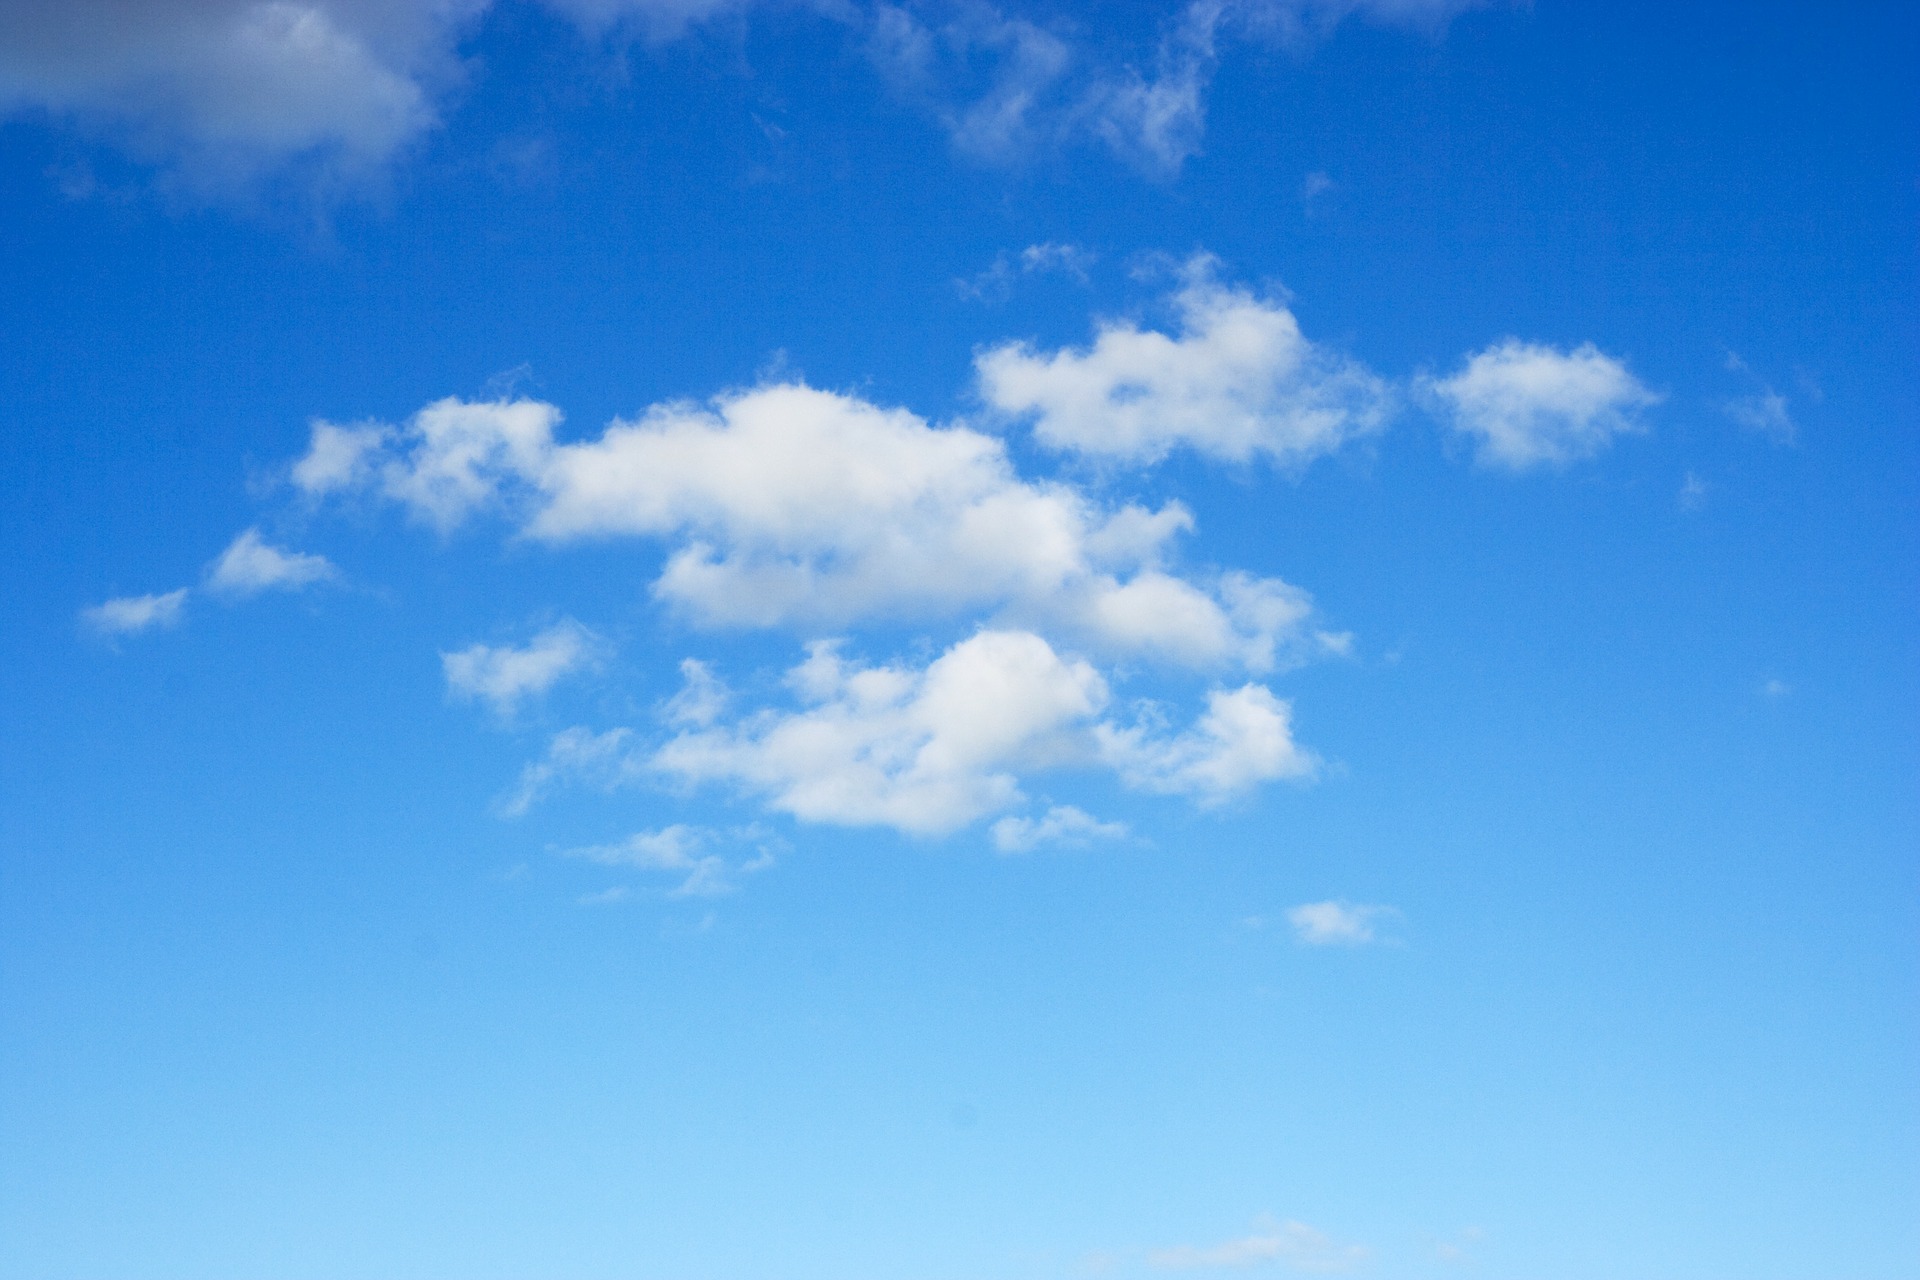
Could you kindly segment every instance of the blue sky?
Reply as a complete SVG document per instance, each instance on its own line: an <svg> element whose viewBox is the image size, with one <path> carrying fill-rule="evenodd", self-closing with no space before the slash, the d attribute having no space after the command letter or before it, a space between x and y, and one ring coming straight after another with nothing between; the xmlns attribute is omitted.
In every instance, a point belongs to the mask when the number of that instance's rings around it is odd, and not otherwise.
<svg viewBox="0 0 1920 1280"><path fill-rule="evenodd" d="M1916 483L1916 21L1903 7L1288 0L1065 6L614 0L373 4L353 0L0 2L0 402L7 625L0 632L0 1277L572 1277L934 1280L1326 1273L1373 1277L1906 1277L1919 1269Z"/></svg>

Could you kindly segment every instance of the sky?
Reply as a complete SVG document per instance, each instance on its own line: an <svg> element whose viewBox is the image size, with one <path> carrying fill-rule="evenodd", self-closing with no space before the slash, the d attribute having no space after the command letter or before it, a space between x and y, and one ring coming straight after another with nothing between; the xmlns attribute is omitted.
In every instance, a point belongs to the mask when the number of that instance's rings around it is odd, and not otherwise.
<svg viewBox="0 0 1920 1280"><path fill-rule="evenodd" d="M1920 23L1908 6L1323 0L1052 4L801 0L0 0L0 1280L1022 1280L1302 1274L1502 1280L1892 1280L1920 1273L1920 609L1920 242Z"/></svg>

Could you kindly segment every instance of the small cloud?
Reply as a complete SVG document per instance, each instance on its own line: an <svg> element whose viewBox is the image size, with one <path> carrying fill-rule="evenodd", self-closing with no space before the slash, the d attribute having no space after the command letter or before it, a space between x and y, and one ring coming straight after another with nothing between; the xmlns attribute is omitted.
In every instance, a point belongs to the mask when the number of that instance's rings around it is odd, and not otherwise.
<svg viewBox="0 0 1920 1280"><path fill-rule="evenodd" d="M1791 694L1792 686L1783 680L1776 678L1770 678L1763 685L1761 689L1763 696L1772 699L1782 698Z"/></svg>
<svg viewBox="0 0 1920 1280"><path fill-rule="evenodd" d="M1587 343L1569 351L1508 338L1468 357L1460 371L1446 379L1421 378L1417 386L1457 432L1476 441L1479 463L1516 472L1542 466L1559 467L1599 454L1619 435L1644 431L1639 414L1663 399L1633 376L1622 361Z"/></svg>
<svg viewBox="0 0 1920 1280"><path fill-rule="evenodd" d="M239 535L209 567L206 585L215 593L233 597L249 596L271 589L293 590L337 576L335 567L322 556L282 550L264 542L257 529L250 528Z"/></svg>
<svg viewBox="0 0 1920 1280"><path fill-rule="evenodd" d="M450 693L463 700L476 698L488 701L501 716L510 715L522 699L542 694L567 675L598 663L606 645L594 632L569 618L539 634L525 647L474 645L459 651L440 654Z"/></svg>
<svg viewBox="0 0 1920 1280"><path fill-rule="evenodd" d="M1792 444L1797 436L1797 427L1791 417L1786 398L1768 387L1754 394L1729 400L1723 404L1723 411L1737 423L1748 430L1765 436L1776 444Z"/></svg>
<svg viewBox="0 0 1920 1280"><path fill-rule="evenodd" d="M580 905L587 906L613 905L628 900L631 892L627 886L613 886L600 891L582 895L576 900Z"/></svg>
<svg viewBox="0 0 1920 1280"><path fill-rule="evenodd" d="M1677 500L1680 510L1687 512L1693 512L1702 509L1706 503L1709 485L1694 473L1689 471L1685 475L1677 496Z"/></svg>
<svg viewBox="0 0 1920 1280"><path fill-rule="evenodd" d="M1242 1268L1275 1262L1297 1271L1329 1273L1347 1271L1366 1261L1372 1252L1364 1246L1355 1244L1340 1245L1318 1229L1296 1221L1277 1221L1265 1216L1256 1220L1253 1234L1209 1246L1177 1246L1148 1252L1148 1265L1167 1270Z"/></svg>
<svg viewBox="0 0 1920 1280"><path fill-rule="evenodd" d="M115 598L82 611L82 619L91 629L109 636L131 635L152 629L166 629L177 625L183 616L184 606L189 593L186 587L167 593Z"/></svg>
<svg viewBox="0 0 1920 1280"><path fill-rule="evenodd" d="M1315 171L1306 175L1301 187L1301 199L1310 214L1318 201L1336 190L1338 185L1325 171Z"/></svg>
<svg viewBox="0 0 1920 1280"><path fill-rule="evenodd" d="M1351 946L1363 945L1377 941L1376 924L1400 915L1397 909L1388 906L1356 904L1330 900L1293 906L1285 913L1299 943L1312 946L1344 945Z"/></svg>
<svg viewBox="0 0 1920 1280"><path fill-rule="evenodd" d="M1724 401L1721 406L1724 413L1743 428L1764 436L1777 445L1792 445L1797 437L1797 426L1791 416L1788 400L1763 379L1736 353L1728 351L1725 367L1729 372L1743 376L1756 387L1751 393Z"/></svg>
<svg viewBox="0 0 1920 1280"><path fill-rule="evenodd" d="M1122 823L1101 821L1074 806L1053 806L1039 819L1011 816L995 821L990 830L996 848L1003 853L1026 853L1045 844L1085 845L1096 839L1124 839L1129 829Z"/></svg>

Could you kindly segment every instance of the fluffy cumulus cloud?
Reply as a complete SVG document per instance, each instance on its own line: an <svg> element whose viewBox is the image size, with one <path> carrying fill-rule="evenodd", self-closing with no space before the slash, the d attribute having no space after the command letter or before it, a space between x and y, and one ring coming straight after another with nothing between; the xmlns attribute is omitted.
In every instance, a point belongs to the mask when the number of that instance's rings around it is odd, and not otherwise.
<svg viewBox="0 0 1920 1280"><path fill-rule="evenodd" d="M501 715L508 715L524 700L544 693L564 677L597 664L605 650L605 642L593 632L570 619L544 630L523 647L477 645L440 655L449 691L457 698L485 700Z"/></svg>
<svg viewBox="0 0 1920 1280"><path fill-rule="evenodd" d="M1298 905L1288 910L1286 916L1297 941L1310 946L1358 946L1377 941L1379 925L1396 917L1398 913L1391 907L1357 904L1331 900Z"/></svg>
<svg viewBox="0 0 1920 1280"><path fill-rule="evenodd" d="M1124 839L1129 829L1122 823L1102 821L1074 806L1051 806L1041 817L1008 816L995 821L990 830L995 847L1002 853L1025 853L1047 845L1083 846L1095 840Z"/></svg>
<svg viewBox="0 0 1920 1280"><path fill-rule="evenodd" d="M1308 596L1278 579L1233 573L1178 574L1171 566L1175 542L1194 522L1183 506L1106 505L1068 483L1025 480L1016 474L1000 439L961 425L935 427L912 413L793 383L729 393L706 405L671 401L578 442L556 441L559 410L536 401L437 401L402 426L315 424L311 450L291 469L294 484L315 498L351 491L383 496L444 531L483 511L503 513L529 538L553 545L626 536L665 540L672 548L653 592L698 624L830 628L877 617L920 619L990 614L1008 624L1055 627L1104 652L1140 655L1203 668L1234 666L1261 673L1339 646L1340 638L1314 629Z"/></svg>
<svg viewBox="0 0 1920 1280"><path fill-rule="evenodd" d="M788 679L802 706L679 734L654 757L657 769L690 782L729 781L765 797L773 807L807 821L852 825L884 825L921 835L943 834L1021 800L1016 773L1071 758L1074 733L1105 705L1109 694L1104 679L1084 660L1063 658L1042 638L1028 632L984 631L955 645L922 669L851 664L832 643L817 643Z"/></svg>
<svg viewBox="0 0 1920 1280"><path fill-rule="evenodd" d="M981 397L995 409L1032 422L1036 439L1050 448L1134 463L1153 462L1180 448L1239 463L1260 455L1280 464L1300 464L1381 427L1389 413L1390 393L1384 382L1357 363L1309 341L1284 303L1220 283L1210 258L1192 260L1172 300L1178 323L1172 334L1142 327L1131 321L1108 322L1087 348L1043 351L1018 343L994 347L976 360Z"/></svg>
<svg viewBox="0 0 1920 1280"><path fill-rule="evenodd" d="M984 630L956 644L923 667L852 663L833 642L818 642L786 679L799 705L758 711L678 733L652 754L649 768L687 783L729 783L806 822L888 826L915 835L940 835L1022 803L1021 776L1064 766L1112 768L1130 785L1218 802L1268 781L1311 777L1313 758L1291 740L1288 706L1260 685L1213 693L1197 725L1171 734L1163 723L1121 725L1104 715L1112 699L1106 679L1083 659L1065 656L1031 631ZM1054 809L1040 819L1015 819L994 829L996 842L1009 852L1049 841L1118 836L1125 830L1072 809Z"/></svg>
<svg viewBox="0 0 1920 1280"><path fill-rule="evenodd" d="M293 590L330 579L336 575L335 567L322 556L295 552L275 547L263 540L257 529L248 529L238 536L211 565L207 575L207 587L215 593L232 596L247 596L270 590Z"/></svg>
<svg viewBox="0 0 1920 1280"><path fill-rule="evenodd" d="M1250 684L1234 690L1214 690L1207 695L1207 709L1191 729L1171 736L1160 731L1156 722L1121 726L1106 722L1094 728L1100 756L1131 785L1147 791L1187 795L1205 804L1218 804L1266 781L1277 779L1308 780L1318 774L1318 758L1295 742L1291 728L1291 707L1262 685Z"/></svg>
<svg viewBox="0 0 1920 1280"><path fill-rule="evenodd" d="M1150 1251L1146 1259L1152 1267L1169 1270L1227 1269L1276 1264L1304 1272L1337 1273L1361 1266L1372 1254L1364 1245L1339 1243L1320 1230L1303 1223L1263 1217L1256 1221L1252 1234L1207 1246L1184 1245Z"/></svg>
<svg viewBox="0 0 1920 1280"><path fill-rule="evenodd" d="M1481 463L1510 470L1563 466L1599 453L1621 434L1644 430L1639 414L1661 399L1633 376L1619 359L1604 354L1590 342L1570 351L1510 338L1468 357L1462 369L1448 378L1422 380L1423 392L1460 434L1474 441Z"/></svg>
<svg viewBox="0 0 1920 1280"><path fill-rule="evenodd" d="M82 618L88 627L102 634L112 636L129 635L152 629L163 629L177 625L183 616L188 589L182 588L167 593L115 598L82 610Z"/></svg>

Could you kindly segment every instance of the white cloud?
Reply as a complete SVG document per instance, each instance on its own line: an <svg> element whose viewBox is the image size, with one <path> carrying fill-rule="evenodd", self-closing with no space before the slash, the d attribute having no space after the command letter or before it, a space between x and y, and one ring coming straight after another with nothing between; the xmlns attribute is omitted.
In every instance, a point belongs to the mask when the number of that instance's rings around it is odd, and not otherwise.
<svg viewBox="0 0 1920 1280"><path fill-rule="evenodd" d="M473 645L463 650L440 654L450 692L463 699L479 698L491 703L497 712L507 715L526 697L542 694L565 676L596 664L606 645L596 634L573 620L563 621L535 636L525 647Z"/></svg>
<svg viewBox="0 0 1920 1280"><path fill-rule="evenodd" d="M252 595L270 589L295 589L334 577L335 567L322 556L288 551L273 546L262 540L257 529L248 529L238 536L209 568L207 586L216 593L234 596Z"/></svg>
<svg viewBox="0 0 1920 1280"><path fill-rule="evenodd" d="M443 100L466 78L458 47L493 7L492 0L18 0L0 0L0 117L37 111L109 131L137 157L162 164L190 186L207 191L228 190L289 166L303 168L327 191L366 182L441 125ZM747 3L733 0L545 0L545 4L589 30L628 24L655 38L671 38L693 23Z"/></svg>
<svg viewBox="0 0 1920 1280"><path fill-rule="evenodd" d="M365 176L439 123L435 96L459 77L453 45L485 0L383 3L372 0L63 0L58 4L0 1L0 115L34 109L112 126L139 155L170 160L194 183L217 185L296 158L310 161L336 176Z"/></svg>
<svg viewBox="0 0 1920 1280"><path fill-rule="evenodd" d="M525 765L513 790L500 802L500 812L507 817L522 816L559 782L577 780L609 790L635 778L641 771L629 745L633 731L620 727L597 734L582 726L573 726L554 735L543 758Z"/></svg>
<svg viewBox="0 0 1920 1280"><path fill-rule="evenodd" d="M1318 1229L1296 1221L1278 1221L1264 1217L1256 1221L1254 1234L1209 1246L1185 1245L1151 1251L1146 1258L1151 1267L1176 1270L1240 1268L1264 1264L1280 1264L1301 1272L1345 1272L1365 1262L1372 1252L1364 1246L1355 1244L1340 1245Z"/></svg>
<svg viewBox="0 0 1920 1280"><path fill-rule="evenodd" d="M374 423L345 427L317 419L313 424L308 452L291 467L290 477L295 486L312 498L361 486L368 481L372 464L390 436L388 429Z"/></svg>
<svg viewBox="0 0 1920 1280"><path fill-rule="evenodd" d="M1618 435L1643 430L1638 413L1662 399L1635 379L1622 362L1587 343L1569 352L1509 338L1469 357L1459 372L1444 380L1424 379L1421 387L1457 431L1476 440L1481 463L1517 471L1539 466L1561 466L1598 454Z"/></svg>
<svg viewBox="0 0 1920 1280"><path fill-rule="evenodd" d="M651 756L651 769L687 783L730 782L803 821L845 825L880 825L919 835L942 835L1022 802L1021 777L1049 768L1073 765L1112 767L1128 786L1214 804L1271 779L1311 779L1318 763L1291 738L1288 706L1259 685L1209 693L1207 711L1186 731L1168 734L1158 723L1122 726L1100 717L1111 696L1105 679L1085 660L1059 655L1042 637L1025 631L982 630L921 667L859 665L844 659L836 642L817 642L787 680L802 705L794 710L763 709L724 723L680 731ZM996 841L1007 850L1047 840L1113 836L1124 830L1071 809L1056 809L1040 820L1014 819L995 828Z"/></svg>
<svg viewBox="0 0 1920 1280"><path fill-rule="evenodd" d="M1306 945L1363 945L1377 940L1377 924L1399 915L1394 908L1376 905L1364 905L1331 900L1299 905L1289 909L1286 915L1298 941Z"/></svg>
<svg viewBox="0 0 1920 1280"><path fill-rule="evenodd" d="M1206 121L1206 95L1216 64L1215 34L1226 6L1215 0L1201 0L1186 7L1161 39L1151 76L1131 66L1105 72L1088 91L1079 108L1081 116L1114 153L1149 174L1169 177L1200 150Z"/></svg>
<svg viewBox="0 0 1920 1280"><path fill-rule="evenodd" d="M82 619L93 629L107 635L129 635L152 629L164 629L177 625L182 616L189 590L182 588L168 593L116 598L83 610Z"/></svg>
<svg viewBox="0 0 1920 1280"><path fill-rule="evenodd" d="M1729 372L1746 376L1757 387L1752 393L1725 401L1722 406L1724 412L1742 427L1765 436L1775 444L1791 445L1797 437L1797 425L1792 418L1787 398L1757 376L1751 368L1737 353L1728 352L1726 366Z"/></svg>
<svg viewBox="0 0 1920 1280"><path fill-rule="evenodd" d="M1028 852L1047 844L1084 845L1095 839L1124 839L1129 829L1122 823L1102 821L1074 806L1052 806L1039 819L1011 815L996 821L990 829L996 849L1004 853Z"/></svg>
<svg viewBox="0 0 1920 1280"><path fill-rule="evenodd" d="M1264 782L1282 779L1309 780L1318 774L1319 760L1292 739L1290 705L1263 686L1250 684L1236 690L1212 690L1207 697L1208 709L1193 728L1170 738L1145 725L1122 727L1107 723L1094 728L1101 759L1117 770L1128 784L1147 791L1191 795L1203 804L1217 804Z"/></svg>
<svg viewBox="0 0 1920 1280"><path fill-rule="evenodd" d="M691 782L728 781L764 795L773 807L807 821L849 825L887 825L912 834L943 834L1021 800L1015 772L1064 758L1073 748L1071 733L1098 711L1108 698L1104 679L1086 662L1062 658L1042 638L1027 632L983 631L957 644L924 668L855 666L843 659L831 642L812 645L808 659L790 672L789 682L806 706L790 713L766 712L733 724L683 732L662 746L652 762L662 772Z"/></svg>
<svg viewBox="0 0 1920 1280"><path fill-rule="evenodd" d="M1078 58L1070 40L1040 25L984 4L957 5L936 11L930 22L910 7L881 3L873 5L866 35L867 55L896 93L920 104L940 121L959 152L982 161L1004 163L1024 158L1043 144L1057 141L1066 130L1065 108L1073 92L1069 78Z"/></svg>
<svg viewBox="0 0 1920 1280"><path fill-rule="evenodd" d="M1761 687L1762 694L1769 698L1782 698L1792 693L1792 685L1778 678L1768 678Z"/></svg>
<svg viewBox="0 0 1920 1280"><path fill-rule="evenodd" d="M526 536L553 544L620 536L663 538L676 543L653 592L696 622L712 626L836 627L871 618L939 618L989 612L1007 624L1055 626L1097 648L1206 667L1237 665L1258 673L1317 654L1325 642L1306 626L1312 609L1306 594L1278 580L1241 574L1176 576L1163 563L1193 519L1183 506L1109 508L1069 484L1023 480L1013 471L1003 441L963 426L934 427L910 412L796 384L777 384L718 397L708 405L668 401L577 444L554 441L559 410L536 401L435 402L401 428L360 427L349 444L328 424L315 424L314 448L293 470L295 481L319 496L353 484L402 503L430 524L448 530L481 509L511 513Z"/></svg>
<svg viewBox="0 0 1920 1280"><path fill-rule="evenodd" d="M703 727L711 725L725 711L731 696L724 683L713 675L708 665L690 658L681 661L682 688L665 704L663 718L673 724Z"/></svg>
<svg viewBox="0 0 1920 1280"><path fill-rule="evenodd" d="M1219 283L1212 260L1201 255L1189 262L1172 300L1180 322L1174 335L1141 328L1129 320L1102 324L1091 347L1041 352L1019 342L991 348L976 359L981 396L996 410L1032 420L1036 438L1047 447L1140 463L1154 462L1182 446L1216 458L1242 462L1261 454L1280 464L1300 464L1380 427L1390 412L1387 385L1360 365L1308 341L1285 304Z"/></svg>

